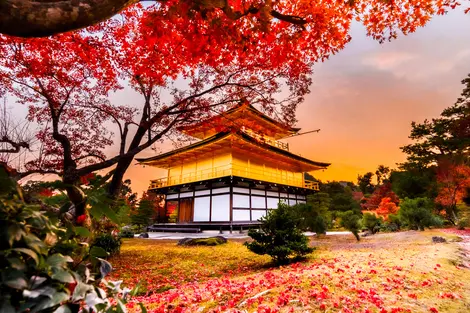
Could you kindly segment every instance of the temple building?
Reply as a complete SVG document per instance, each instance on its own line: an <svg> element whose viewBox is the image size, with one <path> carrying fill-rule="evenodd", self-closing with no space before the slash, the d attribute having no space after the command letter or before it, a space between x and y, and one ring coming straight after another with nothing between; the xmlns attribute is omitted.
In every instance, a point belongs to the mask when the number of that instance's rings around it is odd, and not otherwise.
<svg viewBox="0 0 470 313"><path fill-rule="evenodd" d="M168 173L166 177L151 181L149 192L165 195L165 222L170 223L218 224L223 225L231 224L254 223L267 214L268 210L275 209L280 201L292 205L306 202L306 196L318 190L318 183L304 179L304 173L327 168L330 164L310 160L290 152L288 144L278 140L297 134L300 129L286 126L262 113L249 104L241 103L219 115L196 124L180 128L177 130L200 140L194 144L149 158L137 160L143 165L167 169Z"/></svg>

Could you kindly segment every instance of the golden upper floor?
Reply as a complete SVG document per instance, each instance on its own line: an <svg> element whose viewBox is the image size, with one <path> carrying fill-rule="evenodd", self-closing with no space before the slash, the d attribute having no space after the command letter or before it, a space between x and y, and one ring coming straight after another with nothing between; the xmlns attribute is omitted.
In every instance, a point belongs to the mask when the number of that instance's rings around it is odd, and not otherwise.
<svg viewBox="0 0 470 313"><path fill-rule="evenodd" d="M219 134L183 148L146 159L138 159L141 164L169 169L167 177L152 182L152 188L175 185L227 176L235 176L286 185L312 189L316 189L318 185L313 182L305 181L302 173L325 168L330 164L310 160L289 152L283 147L279 147L270 143L251 136L245 132L233 133L229 132Z"/></svg>

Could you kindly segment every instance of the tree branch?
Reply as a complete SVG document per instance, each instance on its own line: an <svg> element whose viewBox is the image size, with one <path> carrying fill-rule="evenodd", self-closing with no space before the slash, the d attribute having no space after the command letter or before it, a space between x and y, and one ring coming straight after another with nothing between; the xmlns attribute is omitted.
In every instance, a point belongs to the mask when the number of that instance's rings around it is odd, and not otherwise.
<svg viewBox="0 0 470 313"><path fill-rule="evenodd" d="M0 32L11 36L28 37L44 37L59 33L83 28L107 19L113 16L132 4L139 2L138 0L42 0L0 0Z"/></svg>
<svg viewBox="0 0 470 313"><path fill-rule="evenodd" d="M0 138L0 143L6 143L11 145L13 147L9 149L8 148L4 149L0 149L0 153L19 153L21 148L29 149L30 147L29 143L28 143L24 141L16 142L12 140L5 135L4 136Z"/></svg>
<svg viewBox="0 0 470 313"><path fill-rule="evenodd" d="M279 20L295 25L303 26L303 25L307 24L307 20L306 20L303 18L298 16L288 15L283 14L274 10L273 9L270 13L273 17L278 19Z"/></svg>
<svg viewBox="0 0 470 313"><path fill-rule="evenodd" d="M18 175L20 178L21 179L33 174L39 174L43 175L50 174L54 174L60 176L62 176L62 173L57 171L51 170L47 170L38 169L34 170L30 170L25 172L18 173Z"/></svg>
<svg viewBox="0 0 470 313"><path fill-rule="evenodd" d="M145 143L140 145L136 148L124 154L116 156L112 158L102 162L86 166L77 170L79 176L81 176L100 170L110 167L117 163L122 158L131 157L129 156L134 156L143 150L147 148L160 139L169 131L171 130L176 123L180 121L178 117L174 118L172 122L168 124L166 128L161 131L151 139Z"/></svg>
<svg viewBox="0 0 470 313"><path fill-rule="evenodd" d="M101 161L105 161L105 157L104 159L102 156L95 154L92 153L90 154L76 158L74 161L77 162L84 159L91 157L97 158L101 160Z"/></svg>

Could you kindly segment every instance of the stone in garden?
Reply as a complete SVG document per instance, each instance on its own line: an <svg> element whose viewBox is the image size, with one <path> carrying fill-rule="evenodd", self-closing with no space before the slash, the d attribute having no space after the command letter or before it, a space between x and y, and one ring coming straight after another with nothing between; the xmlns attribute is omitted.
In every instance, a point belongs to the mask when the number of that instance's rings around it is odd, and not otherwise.
<svg viewBox="0 0 470 313"><path fill-rule="evenodd" d="M433 243L445 243L446 241L446 239L442 237L438 236L433 236L432 239Z"/></svg>
<svg viewBox="0 0 470 313"><path fill-rule="evenodd" d="M214 246L223 244L227 243L227 239L221 236L214 236L216 237L202 238L184 238L178 241L178 245L183 246Z"/></svg>
<svg viewBox="0 0 470 313"><path fill-rule="evenodd" d="M137 237L140 238L149 238L149 237L148 233L144 233L146 232L142 233Z"/></svg>

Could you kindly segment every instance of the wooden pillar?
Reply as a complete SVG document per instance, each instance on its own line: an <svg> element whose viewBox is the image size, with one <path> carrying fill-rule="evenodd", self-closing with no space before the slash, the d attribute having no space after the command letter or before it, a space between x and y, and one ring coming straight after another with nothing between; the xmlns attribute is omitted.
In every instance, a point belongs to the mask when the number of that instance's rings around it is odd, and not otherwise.
<svg viewBox="0 0 470 313"><path fill-rule="evenodd" d="M250 221L252 221L252 204L251 189L251 184L249 187L249 198L250 214Z"/></svg>
<svg viewBox="0 0 470 313"><path fill-rule="evenodd" d="M209 185L209 189L210 193L209 192L210 202L209 218L209 222L213 221L212 220L212 183L207 184Z"/></svg>
<svg viewBox="0 0 470 313"><path fill-rule="evenodd" d="M230 188L229 186L230 194L230 205L229 203L230 207L230 221L232 224L233 220L233 183L231 178L230 183Z"/></svg>

